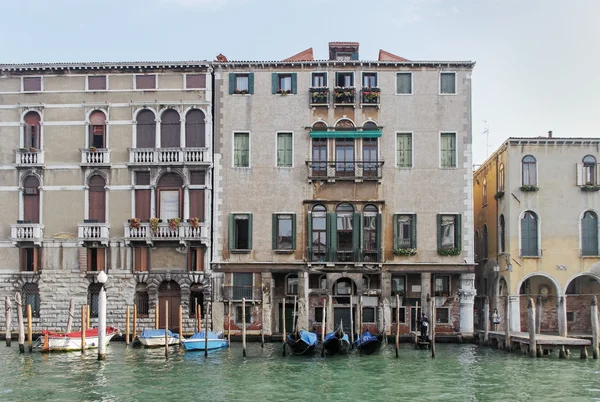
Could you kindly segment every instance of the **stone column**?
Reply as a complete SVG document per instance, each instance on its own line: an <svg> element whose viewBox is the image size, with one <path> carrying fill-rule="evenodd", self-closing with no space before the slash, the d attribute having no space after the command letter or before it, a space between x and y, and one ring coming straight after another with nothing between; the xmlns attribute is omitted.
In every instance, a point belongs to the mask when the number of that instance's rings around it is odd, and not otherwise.
<svg viewBox="0 0 600 402"><path fill-rule="evenodd" d="M558 317L558 328L559 336L567 337L568 333L567 328L567 319L566 315L567 311L567 303L566 296L559 296L558 299L557 311Z"/></svg>
<svg viewBox="0 0 600 402"><path fill-rule="evenodd" d="M211 273L212 289L212 315L213 331L224 331L224 322L225 318L223 297L222 293L224 278L225 274L221 272Z"/></svg>
<svg viewBox="0 0 600 402"><path fill-rule="evenodd" d="M272 321L273 314L272 285L272 281L273 281L271 272L261 272L262 292L262 322L263 330L265 335L271 335L273 332L273 319Z"/></svg>
<svg viewBox="0 0 600 402"><path fill-rule="evenodd" d="M309 276L308 272L300 271L298 274L298 318L297 325L298 329L310 330L309 325L309 302L308 298L309 290Z"/></svg>
<svg viewBox="0 0 600 402"><path fill-rule="evenodd" d="M432 296L431 281L431 273L421 273L421 294L420 307L426 308L427 304L427 297L428 293L431 297ZM426 312L426 310L421 310L422 312ZM390 279L391 281L391 276Z"/></svg>
<svg viewBox="0 0 600 402"><path fill-rule="evenodd" d="M186 221L190 218L190 214L189 212L190 208L189 191L189 186L185 185L184 188L184 193L183 214L183 218L184 222L188 222Z"/></svg>
<svg viewBox="0 0 600 402"><path fill-rule="evenodd" d="M156 214L156 186L152 186L150 187L151 193L151 207L150 216L151 218L156 217L157 217Z"/></svg>
<svg viewBox="0 0 600 402"><path fill-rule="evenodd" d="M118 256L119 248L119 242L109 242L110 252L110 257L111 261L110 262L110 269L112 270L117 269Z"/></svg>
<svg viewBox="0 0 600 402"><path fill-rule="evenodd" d="M473 319L474 305L474 298L476 294L476 290L474 285L475 277L475 273L464 273L460 275L461 288L458 291L460 299L460 331L463 335L472 336L474 331L474 323Z"/></svg>
<svg viewBox="0 0 600 402"><path fill-rule="evenodd" d="M381 298L383 305L383 313L385 318L386 330L387 334L391 334L391 326L392 320L391 307L392 297L391 272L382 272L381 277Z"/></svg>
<svg viewBox="0 0 600 402"><path fill-rule="evenodd" d="M518 295L516 296L509 296L510 316L510 332L521 332L521 324L520 319L521 315L520 310L520 299Z"/></svg>

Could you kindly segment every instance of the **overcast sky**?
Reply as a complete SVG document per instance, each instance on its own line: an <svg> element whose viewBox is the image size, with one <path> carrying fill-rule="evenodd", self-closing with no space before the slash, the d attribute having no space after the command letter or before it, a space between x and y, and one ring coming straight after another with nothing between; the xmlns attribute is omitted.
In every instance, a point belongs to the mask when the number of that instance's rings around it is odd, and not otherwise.
<svg viewBox="0 0 600 402"><path fill-rule="evenodd" d="M221 52L231 60L280 60L310 47L314 48L316 58L327 59L327 41L359 41L361 59L375 60L380 48L412 60L472 60L477 62L473 76L473 103L474 163L480 163L509 136L540 136L552 129L556 137L600 137L600 0L271 0L105 0L98 2L82 0L0 0L0 9L3 16L0 26L0 63L83 61L195 60L212 60ZM489 124L489 151L486 147L485 121Z"/></svg>

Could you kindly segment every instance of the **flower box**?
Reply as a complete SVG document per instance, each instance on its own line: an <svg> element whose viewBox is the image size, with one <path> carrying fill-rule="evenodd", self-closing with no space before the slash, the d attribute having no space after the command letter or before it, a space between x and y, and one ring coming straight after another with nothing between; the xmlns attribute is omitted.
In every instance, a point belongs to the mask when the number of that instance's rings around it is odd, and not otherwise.
<svg viewBox="0 0 600 402"><path fill-rule="evenodd" d="M190 223L190 226L194 228L198 228L199 226L199 219L198 217L195 217L188 219L188 223Z"/></svg>
<svg viewBox="0 0 600 402"><path fill-rule="evenodd" d="M537 192L539 189L539 187L534 185L525 185L520 187L521 191L528 192Z"/></svg>
<svg viewBox="0 0 600 402"><path fill-rule="evenodd" d="M396 248L398 249L394 249L394 255L399 256L412 256L417 254L418 253L418 249L416 248Z"/></svg>
<svg viewBox="0 0 600 402"><path fill-rule="evenodd" d="M249 94L249 91L247 90L239 90L235 89L234 92L234 94L240 94L244 95Z"/></svg>
<svg viewBox="0 0 600 402"><path fill-rule="evenodd" d="M137 229L140 227L141 220L138 218L132 218L128 220L129 224L130 224L130 228Z"/></svg>
<svg viewBox="0 0 600 402"><path fill-rule="evenodd" d="M461 249L459 248L442 248L438 249L438 255L443 256L457 256L461 254Z"/></svg>
<svg viewBox="0 0 600 402"><path fill-rule="evenodd" d="M600 190L600 185L588 185L581 186L581 191L588 192L595 192Z"/></svg>

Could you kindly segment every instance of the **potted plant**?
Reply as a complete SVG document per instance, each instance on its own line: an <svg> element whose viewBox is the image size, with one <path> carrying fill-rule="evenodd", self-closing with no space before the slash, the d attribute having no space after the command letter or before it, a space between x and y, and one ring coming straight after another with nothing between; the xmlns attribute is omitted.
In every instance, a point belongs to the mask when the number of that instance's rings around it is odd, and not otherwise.
<svg viewBox="0 0 600 402"><path fill-rule="evenodd" d="M418 253L418 249L416 248L397 248L395 249L394 250L394 255L399 256L412 256L417 254Z"/></svg>
<svg viewBox="0 0 600 402"><path fill-rule="evenodd" d="M90 152L96 152L97 148L94 146L90 146L89 149Z"/></svg>
<svg viewBox="0 0 600 402"><path fill-rule="evenodd" d="M159 224L160 220L157 218L152 218L149 220L150 226L150 227L153 233L157 233L158 231Z"/></svg>
<svg viewBox="0 0 600 402"><path fill-rule="evenodd" d="M350 87L337 87L334 91L334 95L336 103L350 103L354 101L355 89Z"/></svg>
<svg viewBox="0 0 600 402"><path fill-rule="evenodd" d="M537 192L539 189L540 188L534 185L524 185L520 187L521 191L528 192Z"/></svg>
<svg viewBox="0 0 600 402"><path fill-rule="evenodd" d="M130 228L137 229L140 227L141 220L138 218L134 218L136 217L129 219L128 221L130 225Z"/></svg>
<svg viewBox="0 0 600 402"><path fill-rule="evenodd" d="M592 192L599 191L600 189L600 185L597 185L587 184L583 186L581 186L581 190L585 192Z"/></svg>
<svg viewBox="0 0 600 402"><path fill-rule="evenodd" d="M197 217L193 217L189 219L188 220L188 221L193 228L198 228L199 226L199 218Z"/></svg>
<svg viewBox="0 0 600 402"><path fill-rule="evenodd" d="M456 256L460 255L461 251L461 249L459 248L441 248L439 249L438 250L438 255L443 256Z"/></svg>
<svg viewBox="0 0 600 402"><path fill-rule="evenodd" d="M363 103L377 103L379 99L380 93L380 89L378 88L372 88L366 87L362 89L363 97Z"/></svg>
<svg viewBox="0 0 600 402"><path fill-rule="evenodd" d="M33 152L31 153L37 152L36 148L34 147L29 147L29 152Z"/></svg>
<svg viewBox="0 0 600 402"><path fill-rule="evenodd" d="M234 92L234 94L240 94L244 95L249 93L248 90L241 90L235 89Z"/></svg>
<svg viewBox="0 0 600 402"><path fill-rule="evenodd" d="M292 92L292 90L288 89L289 90L278 89L277 92L277 94L284 95L291 94Z"/></svg>
<svg viewBox="0 0 600 402"><path fill-rule="evenodd" d="M168 221L168 225L170 230L173 231L177 230L179 228L181 220L180 218L169 218Z"/></svg>

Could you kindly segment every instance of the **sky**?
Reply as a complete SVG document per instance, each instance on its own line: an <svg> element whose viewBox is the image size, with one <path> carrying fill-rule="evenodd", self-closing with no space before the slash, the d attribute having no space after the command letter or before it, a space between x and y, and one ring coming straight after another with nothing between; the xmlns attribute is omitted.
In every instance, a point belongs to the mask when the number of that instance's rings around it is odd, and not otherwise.
<svg viewBox="0 0 600 402"><path fill-rule="evenodd" d="M600 0L226 0L105 0L98 2L83 0L0 0L0 12L3 17L0 26L0 63L46 62L212 60L221 52L231 60L280 60L313 46L316 59L326 59L328 41L360 41L360 59L376 60L380 48L411 60L471 60L477 63L472 77L473 105L473 162L480 165L506 138L545 136L552 129L554 137L600 137Z"/></svg>

